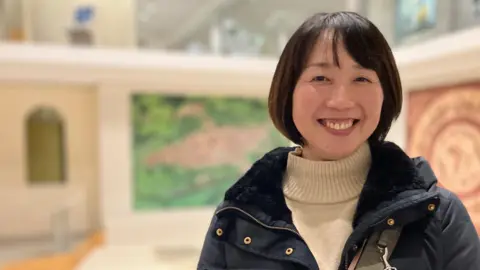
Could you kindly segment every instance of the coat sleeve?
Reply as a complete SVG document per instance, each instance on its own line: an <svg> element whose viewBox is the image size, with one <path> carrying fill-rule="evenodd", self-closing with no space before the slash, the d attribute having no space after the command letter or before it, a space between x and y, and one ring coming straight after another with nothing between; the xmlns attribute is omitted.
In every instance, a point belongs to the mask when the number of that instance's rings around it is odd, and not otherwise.
<svg viewBox="0 0 480 270"><path fill-rule="evenodd" d="M216 237L216 233L218 221L216 216L214 216L211 222L207 232L201 252L199 260L197 267L197 270L222 270L227 269L226 265L225 252L225 243L220 240Z"/></svg>
<svg viewBox="0 0 480 270"><path fill-rule="evenodd" d="M441 239L443 248L443 270L476 270L480 269L480 240L472 221L465 207L458 197L454 194L449 192L449 202L443 215L442 230L442 235Z"/></svg>

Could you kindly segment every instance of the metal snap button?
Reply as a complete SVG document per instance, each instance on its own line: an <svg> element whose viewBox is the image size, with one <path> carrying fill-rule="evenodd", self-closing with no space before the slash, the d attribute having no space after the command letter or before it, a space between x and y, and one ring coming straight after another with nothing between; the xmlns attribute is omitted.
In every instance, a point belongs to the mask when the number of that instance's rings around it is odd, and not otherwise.
<svg viewBox="0 0 480 270"><path fill-rule="evenodd" d="M218 236L222 236L223 234L223 230L219 228L216 230L217 237Z"/></svg>
<svg viewBox="0 0 480 270"><path fill-rule="evenodd" d="M251 244L252 240L250 237L245 237L244 239L244 243L247 245Z"/></svg>
<svg viewBox="0 0 480 270"><path fill-rule="evenodd" d="M285 252L286 255L291 255L293 252L294 251L293 248L287 248Z"/></svg>
<svg viewBox="0 0 480 270"><path fill-rule="evenodd" d="M428 210L432 212L433 211L436 209L436 205L434 204L429 204L428 206Z"/></svg>
<svg viewBox="0 0 480 270"><path fill-rule="evenodd" d="M390 226L393 226L395 224L395 220L392 218L391 218L387 220L387 224Z"/></svg>

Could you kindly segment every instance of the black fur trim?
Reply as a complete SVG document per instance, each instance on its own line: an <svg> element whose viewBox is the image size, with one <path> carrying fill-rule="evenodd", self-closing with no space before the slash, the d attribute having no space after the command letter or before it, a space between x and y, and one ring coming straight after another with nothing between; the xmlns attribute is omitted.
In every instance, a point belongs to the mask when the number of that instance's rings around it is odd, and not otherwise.
<svg viewBox="0 0 480 270"><path fill-rule="evenodd" d="M375 209L380 203L394 199L396 195L404 191L418 189L426 189L432 184L427 182L421 177L420 177L413 161L395 144L387 142L370 145L372 156L372 165L365 184L360 196L356 214L354 220L371 210ZM282 147L274 150L266 154L253 165L225 194L225 201L235 202L233 203L252 205L259 207L263 212L275 220L284 220L291 223L291 213L286 204L282 189L283 174L286 167L289 152L293 151L294 147Z"/></svg>
<svg viewBox="0 0 480 270"><path fill-rule="evenodd" d="M419 175L415 164L409 156L399 147L393 143L387 142L380 144L371 144L372 164L366 182L360 195L357 210L354 221L370 210L374 210L380 203L392 201L397 194L405 191L419 189L427 190L430 184L425 182L423 178Z"/></svg>

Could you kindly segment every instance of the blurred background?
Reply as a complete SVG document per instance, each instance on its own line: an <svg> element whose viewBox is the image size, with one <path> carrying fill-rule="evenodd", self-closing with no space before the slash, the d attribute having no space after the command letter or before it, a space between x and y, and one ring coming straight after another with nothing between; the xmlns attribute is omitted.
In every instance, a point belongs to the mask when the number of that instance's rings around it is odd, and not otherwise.
<svg viewBox="0 0 480 270"><path fill-rule="evenodd" d="M480 228L480 43L480 0L297 0L0 0L0 199L0 270L66 270L195 269L200 249L215 206L221 201L224 191L258 158L269 149L291 144L273 128L268 117L266 99L277 59L290 36L307 17L317 12L354 11L366 16L376 24L391 45L402 77L405 107L388 138L402 147L412 156L423 155L430 161L442 185L457 193L465 203L475 223Z"/></svg>
<svg viewBox="0 0 480 270"><path fill-rule="evenodd" d="M179 1L163 0L67 0L63 1L41 0L1 0L0 5L0 35L6 42L25 42L39 44L74 45L109 48L138 49L181 52L190 54L247 55L254 57L277 57L290 35L306 17L316 12L328 12L344 10L356 11L372 20L380 29L393 47L406 46L460 30L474 27L479 24L480 2L475 0L461 0L457 1L441 0L353 0L323 1L301 0L295 2L284 0L183 0Z"/></svg>

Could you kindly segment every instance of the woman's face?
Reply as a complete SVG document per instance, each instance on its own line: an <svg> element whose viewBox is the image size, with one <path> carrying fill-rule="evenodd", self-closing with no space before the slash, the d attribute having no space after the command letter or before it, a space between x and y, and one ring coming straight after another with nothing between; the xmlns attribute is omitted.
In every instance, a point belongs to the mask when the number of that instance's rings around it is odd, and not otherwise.
<svg viewBox="0 0 480 270"><path fill-rule="evenodd" d="M295 87L293 95L293 120L297 128L304 138L305 142L303 154L306 158L314 160L336 160L348 156L369 138L378 125L384 96L379 79L375 71L366 69L362 67L352 59L341 43L337 46L339 67L335 64L332 49L332 44L327 40L318 42L313 49L306 66Z"/></svg>

